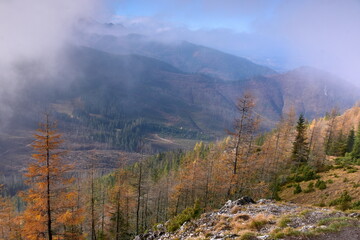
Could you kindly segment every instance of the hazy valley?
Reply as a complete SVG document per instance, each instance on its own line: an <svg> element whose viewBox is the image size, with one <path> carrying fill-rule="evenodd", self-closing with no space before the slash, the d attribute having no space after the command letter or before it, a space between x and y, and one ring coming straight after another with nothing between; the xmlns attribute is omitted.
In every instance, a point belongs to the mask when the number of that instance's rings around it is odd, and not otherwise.
<svg viewBox="0 0 360 240"><path fill-rule="evenodd" d="M360 239L360 119L359 46L360 32L357 27L360 4L352 0L346 2L304 1L183 1L128 1L69 0L57 1L36 0L31 3L15 0L0 4L0 240L209 240L222 239L251 240L291 240Z"/></svg>
<svg viewBox="0 0 360 240"><path fill-rule="evenodd" d="M44 83L35 81L30 85L23 87L20 100L12 103L16 111L7 122L3 130L4 134L1 143L3 155L1 162L5 170L8 163L18 165L23 166L24 154L19 160L18 153L30 154L23 144L16 148L18 139L23 139L27 146L31 140L31 132L35 129L41 113L46 109L54 113L67 139L78 144L72 146L73 150L86 150L95 147L99 150L109 150L110 159L112 150L132 152L139 151L138 140L144 138L147 153L183 148L188 150L197 141L212 141L226 136L226 130L232 129L233 120L236 115L235 100L245 92L251 92L256 98L256 111L262 120L262 131L272 128L285 112L294 107L297 113L303 112L308 119L321 116L335 107L343 110L354 105L360 94L356 87L349 84L343 84L343 80L325 72L308 67L303 67L284 73L276 73L268 68L254 64L247 60L204 47L183 42L178 48L170 48L166 57L169 63L154 58L137 55L122 55L112 54L85 47L72 47L67 50L67 63L75 73L70 80ZM188 69L180 64L178 66L190 71L181 70L170 64L177 61L176 52L184 53L183 44L191 47L188 54L178 57L183 62L192 62L199 67L195 69ZM24 76L37 76L36 67L29 63L22 68ZM206 73L205 69L218 69L217 76L231 74L232 79L215 77L213 73ZM13 138L14 150L6 151ZM207 56L198 58L203 54L205 48ZM38 95L38 89L42 89L42 94ZM141 49L145 55L147 49ZM349 93L343 96L342 92Z"/></svg>

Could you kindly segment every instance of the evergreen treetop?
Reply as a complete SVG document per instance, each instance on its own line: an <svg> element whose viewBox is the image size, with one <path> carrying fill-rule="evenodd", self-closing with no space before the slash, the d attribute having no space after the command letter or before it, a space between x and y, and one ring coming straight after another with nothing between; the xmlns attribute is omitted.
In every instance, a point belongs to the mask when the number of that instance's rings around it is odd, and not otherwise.
<svg viewBox="0 0 360 240"><path fill-rule="evenodd" d="M359 125L358 129L356 133L354 144L351 154L352 159L353 158L358 159L360 158L360 122Z"/></svg>
<svg viewBox="0 0 360 240"><path fill-rule="evenodd" d="M300 114L299 119L298 119L296 128L297 134L294 142L293 143L293 148L291 158L292 161L297 164L306 163L308 159L309 149L309 148L306 135L306 129L307 127L305 123L305 119L303 114Z"/></svg>

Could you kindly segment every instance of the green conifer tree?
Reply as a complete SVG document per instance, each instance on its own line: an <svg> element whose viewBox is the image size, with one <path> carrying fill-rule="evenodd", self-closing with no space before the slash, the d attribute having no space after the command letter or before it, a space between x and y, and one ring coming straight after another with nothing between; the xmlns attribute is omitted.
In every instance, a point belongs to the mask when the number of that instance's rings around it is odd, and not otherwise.
<svg viewBox="0 0 360 240"><path fill-rule="evenodd" d="M292 152L291 159L295 164L300 165L307 162L309 153L309 148L306 135L306 128L305 119L303 115L304 114L300 114L296 127L297 133L295 140L293 143L293 148Z"/></svg>
<svg viewBox="0 0 360 240"><path fill-rule="evenodd" d="M351 129L347 138L346 148L346 152L348 153L352 152L354 146L355 138L355 133L354 129Z"/></svg>
<svg viewBox="0 0 360 240"><path fill-rule="evenodd" d="M356 133L353 149L351 153L351 157L357 159L359 159L360 157L360 122L359 125L358 129Z"/></svg>
<svg viewBox="0 0 360 240"><path fill-rule="evenodd" d="M344 156L347 149L347 139L345 135L344 135L341 130L337 138L333 142L331 146L331 148L329 152L329 155L338 156Z"/></svg>

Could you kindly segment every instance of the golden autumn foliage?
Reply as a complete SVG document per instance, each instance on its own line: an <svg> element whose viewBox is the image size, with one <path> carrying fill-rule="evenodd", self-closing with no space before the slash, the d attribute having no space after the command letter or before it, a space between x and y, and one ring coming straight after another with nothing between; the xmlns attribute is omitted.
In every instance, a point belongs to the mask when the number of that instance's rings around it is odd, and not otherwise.
<svg viewBox="0 0 360 240"><path fill-rule="evenodd" d="M52 239L83 239L82 233L79 230L79 225L83 220L81 215L82 209L77 208L76 201L77 197L76 193L71 191L69 187L73 180L69 175L69 171L72 165L65 164L62 158L64 151L58 149L62 141L61 136L56 129L56 124L50 121L48 113L46 114L44 123L39 123L40 127L34 135L35 141L31 144L35 152L32 156L33 161L29 166L25 175L27 178L26 182L30 188L22 194L23 198L27 205L23 215L24 226L22 230L24 238L29 240Z"/></svg>
<svg viewBox="0 0 360 240"><path fill-rule="evenodd" d="M5 197L1 197L2 189L3 185L0 185L0 240L10 240L21 239L20 221L20 217L15 212L13 203L10 198Z"/></svg>
<svg viewBox="0 0 360 240"><path fill-rule="evenodd" d="M135 233L141 233L154 226L159 231L163 231L167 221L198 202L203 212L218 208L228 200L247 195L255 199L267 197L277 198L278 189L289 177L294 166L291 155L296 135L295 121L296 115L294 111L285 114L272 131L264 134L257 131L259 120L255 111L253 112L254 100L248 95L238 105L240 116L235 122L234 131L224 140L208 144L198 142L191 151L176 151L157 154L147 158L143 157L141 162L131 165L119 160L121 167L112 173L103 171L96 166L96 161L102 156L96 156L95 150L88 169L76 171L80 176L75 184L70 174L71 166L63 161L64 151L61 150L61 135L57 133L55 126L47 118L35 135L33 161L29 166L26 175L29 189L22 195L27 205L20 219L8 199L0 198L0 239L19 239L20 228L23 239L108 239L133 239ZM349 131L358 127L357 121L360 117L360 108L356 107L340 116L318 119L306 124L306 136L309 142L309 152L307 164L317 170L330 159L324 150L329 139L336 140L342 135L347 136Z"/></svg>

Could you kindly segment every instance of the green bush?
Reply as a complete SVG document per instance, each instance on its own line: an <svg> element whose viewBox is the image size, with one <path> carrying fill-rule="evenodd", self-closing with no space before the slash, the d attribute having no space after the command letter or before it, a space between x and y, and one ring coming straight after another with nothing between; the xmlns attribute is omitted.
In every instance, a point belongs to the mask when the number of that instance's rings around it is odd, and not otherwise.
<svg viewBox="0 0 360 240"><path fill-rule="evenodd" d="M298 194L302 192L301 186L298 184L295 185L294 194Z"/></svg>
<svg viewBox="0 0 360 240"><path fill-rule="evenodd" d="M323 181L319 179L318 179L316 183L315 182L315 187L321 190L328 188L327 187L325 181Z"/></svg>
<svg viewBox="0 0 360 240"><path fill-rule="evenodd" d="M318 205L320 207L325 207L326 205L323 199Z"/></svg>
<svg viewBox="0 0 360 240"><path fill-rule="evenodd" d="M357 172L357 169L353 168L350 169L346 172L349 173L353 173Z"/></svg>
<svg viewBox="0 0 360 240"><path fill-rule="evenodd" d="M317 225L320 226L327 226L324 228L316 228L314 232L318 234L332 232L336 232L344 228L345 227L352 225L353 221L353 219L349 217L332 217L334 218L329 218L321 219L318 223Z"/></svg>
<svg viewBox="0 0 360 240"><path fill-rule="evenodd" d="M308 193L313 192L315 191L314 187L314 183L312 182L310 182L307 187L308 188L304 190L304 193Z"/></svg>
<svg viewBox="0 0 360 240"><path fill-rule="evenodd" d="M201 211L200 204L199 206L199 201L196 201L193 207L189 207L183 210L182 212L171 219L169 221L166 226L168 231L171 232L173 232L180 228L182 224L192 219L196 218L200 215Z"/></svg>
<svg viewBox="0 0 360 240"><path fill-rule="evenodd" d="M275 181L271 183L270 187L271 193L271 198L277 201L281 200L280 195L279 197L279 192L281 189L281 183L276 179Z"/></svg>
<svg viewBox="0 0 360 240"><path fill-rule="evenodd" d="M339 198L336 199L330 202L329 206L337 206L338 209L343 210L343 211L351 208L351 202L352 198L348 193L347 191L344 191Z"/></svg>
<svg viewBox="0 0 360 240"><path fill-rule="evenodd" d="M302 165L299 167L295 168L291 171L293 171L292 177L291 175L288 180L291 181L298 182L314 180L319 178L319 175L316 174L316 172L311 166L307 165Z"/></svg>
<svg viewBox="0 0 360 240"><path fill-rule="evenodd" d="M337 158L335 160L335 164L338 165L334 168L343 168L348 167L352 165L356 165L359 166L360 164L360 159L355 159L348 156L347 157Z"/></svg>
<svg viewBox="0 0 360 240"><path fill-rule="evenodd" d="M329 184L331 184L335 182L331 179L330 179L325 182Z"/></svg>
<svg viewBox="0 0 360 240"><path fill-rule="evenodd" d="M353 203L351 207L351 209L358 210L360 210L360 201L357 201Z"/></svg>

